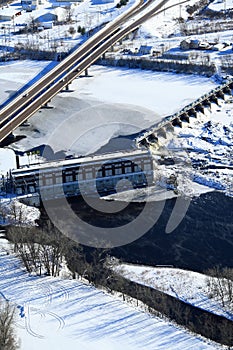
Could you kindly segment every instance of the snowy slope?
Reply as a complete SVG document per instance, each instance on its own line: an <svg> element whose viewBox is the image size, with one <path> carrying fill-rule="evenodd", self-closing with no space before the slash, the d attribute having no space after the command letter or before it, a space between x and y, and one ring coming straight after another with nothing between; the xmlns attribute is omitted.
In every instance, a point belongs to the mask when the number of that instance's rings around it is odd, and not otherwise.
<svg viewBox="0 0 233 350"><path fill-rule="evenodd" d="M17 258L6 253L7 243L2 241L0 257L0 295L18 306L17 331L22 343L21 350L49 350L53 349L62 350L75 350L81 348L85 350L118 350L122 349L127 350L145 349L150 350L164 349L169 350L219 349L223 347L208 342L158 318L152 317L125 304L119 300L77 280L62 280L58 278L29 276L22 268Z"/></svg>
<svg viewBox="0 0 233 350"><path fill-rule="evenodd" d="M233 320L233 315L223 309L219 301L208 298L207 275L191 271L174 268L141 266L128 264L121 264L115 269L127 278L134 281L163 291L186 302L209 311L226 317Z"/></svg>

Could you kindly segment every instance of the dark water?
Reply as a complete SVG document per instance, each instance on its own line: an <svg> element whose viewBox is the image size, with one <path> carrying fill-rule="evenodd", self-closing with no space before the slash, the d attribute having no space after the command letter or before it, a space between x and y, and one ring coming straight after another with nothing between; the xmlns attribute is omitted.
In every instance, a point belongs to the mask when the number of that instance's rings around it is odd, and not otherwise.
<svg viewBox="0 0 233 350"><path fill-rule="evenodd" d="M212 192L195 199L191 203L185 217L178 227L170 234L165 234L165 229L175 203L175 199L167 200L163 211L159 219L148 232L138 239L131 243L112 249L110 253L127 262L151 265L173 265L177 267L190 269L196 271L203 271L217 265L224 267L233 267L233 218L232 214L233 202L233 198L226 197L223 193ZM87 222L95 227L119 227L134 220L144 208L144 204L140 203L131 203L123 210L117 214L107 214L103 212L99 212L89 207L83 199L78 198L69 200L70 205L75 213L85 222ZM54 201L53 205L58 215L63 215L63 210L58 201ZM150 217L145 218L153 221L153 212ZM81 231L81 227L77 227L77 232Z"/></svg>
<svg viewBox="0 0 233 350"><path fill-rule="evenodd" d="M192 202L185 217L178 227L170 234L165 234L165 228L174 204L174 200L167 201L165 208L161 217L151 230L138 240L126 246L114 249L113 252L116 256L130 262L147 264L151 265L162 264L171 264L178 267L201 271L217 265L225 267L233 267L233 217L232 213L233 205L233 198L230 198L221 193L213 192L214 193L205 194Z"/></svg>

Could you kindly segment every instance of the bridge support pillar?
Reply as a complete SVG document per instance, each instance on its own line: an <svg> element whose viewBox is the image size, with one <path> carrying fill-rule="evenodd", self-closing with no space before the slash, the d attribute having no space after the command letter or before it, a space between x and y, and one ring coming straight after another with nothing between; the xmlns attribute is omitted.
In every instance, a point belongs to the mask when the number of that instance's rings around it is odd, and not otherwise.
<svg viewBox="0 0 233 350"><path fill-rule="evenodd" d="M88 68L86 68L85 71L85 75L87 78L88 74Z"/></svg>
<svg viewBox="0 0 233 350"><path fill-rule="evenodd" d="M102 56L102 59L105 59L106 57L105 53L106 55L105 51Z"/></svg>
<svg viewBox="0 0 233 350"><path fill-rule="evenodd" d="M51 100L49 100L40 108L48 108L49 106L48 105L50 101L51 103Z"/></svg>
<svg viewBox="0 0 233 350"><path fill-rule="evenodd" d="M166 132L164 128L159 128L161 129L157 130L157 136L158 138L161 137L165 139L167 139L167 137Z"/></svg>
<svg viewBox="0 0 233 350"><path fill-rule="evenodd" d="M65 88L66 91L69 91L69 84L67 84Z"/></svg>
<svg viewBox="0 0 233 350"><path fill-rule="evenodd" d="M211 96L209 100L210 100L210 102L214 103L218 105L219 105L218 100L218 98L214 95L212 96Z"/></svg>
<svg viewBox="0 0 233 350"><path fill-rule="evenodd" d="M15 140L15 135L14 137L13 133L10 133L9 135L5 137L6 138L1 141L0 142L0 147L8 146L10 144Z"/></svg>

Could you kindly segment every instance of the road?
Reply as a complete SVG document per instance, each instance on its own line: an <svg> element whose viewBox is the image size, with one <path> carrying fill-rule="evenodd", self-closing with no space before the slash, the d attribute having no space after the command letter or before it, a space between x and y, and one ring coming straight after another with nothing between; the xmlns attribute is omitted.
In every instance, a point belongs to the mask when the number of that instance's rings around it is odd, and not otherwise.
<svg viewBox="0 0 233 350"><path fill-rule="evenodd" d="M163 7L170 0L164 0L156 3L152 0L145 3L140 0L114 21L110 23L90 38L82 45L57 65L45 75L1 110L0 119L0 142L6 138L9 134L30 117L65 87L80 75L115 43L140 26L145 21L151 17L161 12Z"/></svg>

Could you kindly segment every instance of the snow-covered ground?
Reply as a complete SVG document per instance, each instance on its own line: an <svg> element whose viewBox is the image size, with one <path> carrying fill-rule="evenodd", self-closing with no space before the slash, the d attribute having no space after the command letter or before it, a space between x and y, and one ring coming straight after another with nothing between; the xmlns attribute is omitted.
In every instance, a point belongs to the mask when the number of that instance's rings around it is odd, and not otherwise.
<svg viewBox="0 0 233 350"><path fill-rule="evenodd" d="M96 66L90 69L90 74L94 74L92 79L77 81L77 87L81 89L80 96L93 97L104 102L130 104L147 108L152 111L161 118L167 115L174 113L182 107L186 105L214 87L215 83L206 77L200 77L181 74L167 73L161 72L143 71L136 69L101 67ZM152 123L157 120L152 116Z"/></svg>
<svg viewBox="0 0 233 350"><path fill-rule="evenodd" d="M67 2L45 1L34 10L30 12L26 12L19 1L15 1L0 10L0 15L8 14L12 15L20 12L21 14L16 16L10 20L3 20L0 30L0 45L5 46L1 48L3 53L16 46L21 47L30 47L35 49L46 50L68 51L73 47L87 38L78 33L78 26L85 27L86 32L92 28L98 27L102 24L113 20L122 13L134 4L135 0L130 0L127 5L120 8L116 8L116 4L120 1L116 0L105 2L86 0L82 2L71 3ZM59 25L55 25L50 29L46 29L40 32L34 33L17 33L20 29L37 21L41 27L52 23L54 20L51 16L58 16ZM71 18L71 23L67 23L67 16ZM73 30L71 34L70 31L71 26ZM52 18L48 21L49 16Z"/></svg>
<svg viewBox="0 0 233 350"><path fill-rule="evenodd" d="M28 226L35 225L35 220L39 219L40 215L40 213L39 209L31 206L28 206L20 202L16 199L13 197L1 197L0 195L0 225L21 225Z"/></svg>
<svg viewBox="0 0 233 350"><path fill-rule="evenodd" d="M1 238L0 259L0 293L2 298L8 300L17 306L16 331L21 340L21 350L53 349L62 350L68 349L73 350L81 348L87 350L117 350L121 349L128 350L144 349L185 350L197 349L201 350L220 349L224 347L207 341L165 321L148 315L124 303L119 299L94 288L77 280L63 279L59 278L30 276L25 272L17 258L8 252L9 248L8 243Z"/></svg>
<svg viewBox="0 0 233 350"><path fill-rule="evenodd" d="M9 173L9 169L12 169L16 167L16 163L15 154L13 150L9 149L0 149L0 176L5 175L6 175L8 171Z"/></svg>
<svg viewBox="0 0 233 350"><path fill-rule="evenodd" d="M68 2L64 3L53 1L48 1L43 5L39 5L38 9L28 12L24 10L19 2L14 2L8 7L4 7L0 10L0 14L22 12L20 15L9 21L2 21L2 25L0 28L0 44L1 48L0 53L4 55L14 48L30 47L36 50L47 50L59 52L63 51L67 52L75 46L86 40L87 36L82 36L78 31L78 26L85 27L86 31L108 21L112 21L118 16L134 4L135 0L130 0L125 7L116 8L118 0L107 2L86 0L82 2L73 4ZM175 0L170 0L167 4L162 12L148 20L140 26L138 34L123 42L123 46L119 47L120 51L124 47L133 49L138 48L142 45L152 45L154 49L163 52L174 47L178 48L181 40L185 38L181 33L182 25L177 20L180 16L185 20L189 15L186 10L187 5L193 5L196 0L190 0L186 3L179 3ZM60 21L65 19L69 13L72 19L71 23L55 25L50 29L46 29L40 32L32 33L24 33L18 34L17 32L24 24L28 25L38 18L41 26L46 24L47 19L42 17L47 14L58 15ZM198 35L198 38L205 40L224 42L231 42L232 34L230 30L225 32L213 33ZM208 51L209 56L217 62L222 55L231 53L230 46L227 51L213 52ZM220 4L217 0L209 6L215 6L217 10L221 10L222 7L231 8L230 0ZM191 21L187 26L192 26L195 21ZM200 57L208 53L199 52ZM172 8L164 9L168 7Z"/></svg>
<svg viewBox="0 0 233 350"><path fill-rule="evenodd" d="M213 10L216 11L222 11L228 9L233 9L233 5L231 0L216 0L212 2L211 2L209 6L208 7Z"/></svg>
<svg viewBox="0 0 233 350"><path fill-rule="evenodd" d="M209 277L203 274L191 271L174 268L164 267L154 267L126 264L121 264L113 268L127 278L131 280L157 289L193 305L233 320L233 314L223 308L220 302L214 299L210 299L208 295L208 289L207 282Z"/></svg>
<svg viewBox="0 0 233 350"><path fill-rule="evenodd" d="M176 145L180 145L183 149L187 149L189 156L193 163L199 164L199 167L195 169L192 175L195 181L217 189L222 189L229 195L233 196L233 166L232 162L233 146L232 140L233 134L233 124L232 120L233 107L232 103L224 104L220 109L217 105L212 106L213 116L206 111L207 118L203 117L202 122L194 126L188 128L184 128L178 135L178 141Z"/></svg>

